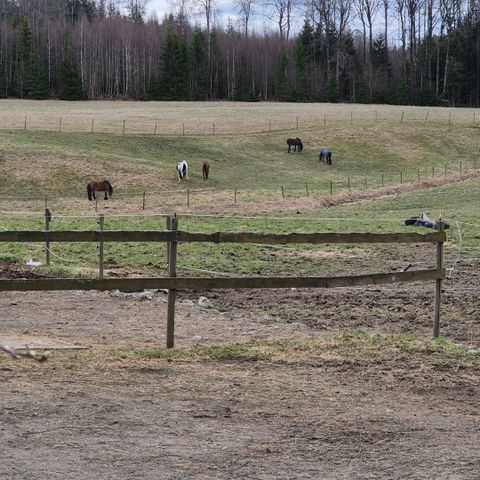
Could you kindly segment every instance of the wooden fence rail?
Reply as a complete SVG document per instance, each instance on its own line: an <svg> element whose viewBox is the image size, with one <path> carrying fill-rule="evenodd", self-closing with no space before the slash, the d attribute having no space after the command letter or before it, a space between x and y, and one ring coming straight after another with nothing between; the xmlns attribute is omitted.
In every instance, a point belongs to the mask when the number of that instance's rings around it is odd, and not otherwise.
<svg viewBox="0 0 480 480"><path fill-rule="evenodd" d="M426 234L412 233L304 233L270 234L247 232L220 232L208 233L184 232L178 230L178 216L167 217L167 230L161 231L0 231L0 242L43 242L47 245L56 242L102 242L143 242L167 242L168 277L150 278L124 278L68 279L56 278L34 279L0 279L0 291L97 290L113 290L136 291L144 289L168 289L167 336L167 348L174 347L174 318L176 291L180 289L307 288L330 288L418 281L435 281L436 286L434 304L434 337L439 336L441 289L442 280L446 277L443 267L443 245L446 240L442 219L438 219L438 231ZM189 278L176 276L177 250L177 242L249 243L262 244L286 244L307 243L311 244L350 243L436 243L436 268L432 269L400 272L330 277L253 277ZM103 262L101 261L99 277L103 277Z"/></svg>

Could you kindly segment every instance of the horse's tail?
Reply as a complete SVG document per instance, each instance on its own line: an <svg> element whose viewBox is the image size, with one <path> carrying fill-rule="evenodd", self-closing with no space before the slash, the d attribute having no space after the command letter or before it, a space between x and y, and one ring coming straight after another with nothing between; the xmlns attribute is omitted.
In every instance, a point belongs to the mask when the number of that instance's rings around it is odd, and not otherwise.
<svg viewBox="0 0 480 480"><path fill-rule="evenodd" d="M92 200L92 190L90 182L88 185L87 183L87 190L88 200Z"/></svg>
<svg viewBox="0 0 480 480"><path fill-rule="evenodd" d="M105 180L105 182L108 186L108 191L110 198L113 192L113 188L109 181Z"/></svg>

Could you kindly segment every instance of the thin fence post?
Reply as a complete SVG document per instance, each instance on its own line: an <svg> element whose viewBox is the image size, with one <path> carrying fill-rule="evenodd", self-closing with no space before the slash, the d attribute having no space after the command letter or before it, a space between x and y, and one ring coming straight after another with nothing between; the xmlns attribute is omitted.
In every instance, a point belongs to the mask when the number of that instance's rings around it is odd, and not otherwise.
<svg viewBox="0 0 480 480"><path fill-rule="evenodd" d="M462 166L462 161L460 161L459 168L460 174L461 174L463 169Z"/></svg>
<svg viewBox="0 0 480 480"><path fill-rule="evenodd" d="M366 191L368 189L366 176L364 179L365 189Z"/></svg>
<svg viewBox="0 0 480 480"><path fill-rule="evenodd" d="M142 210L145 210L146 202L146 193L144 190L143 195Z"/></svg>
<svg viewBox="0 0 480 480"><path fill-rule="evenodd" d="M298 116L296 116L296 128L298 131Z"/></svg>
<svg viewBox="0 0 480 480"><path fill-rule="evenodd" d="M125 135L125 124L126 122L127 121L123 120L122 135Z"/></svg>
<svg viewBox="0 0 480 480"><path fill-rule="evenodd" d="M330 194L332 197L333 193L333 182L334 181L330 180Z"/></svg>
<svg viewBox="0 0 480 480"><path fill-rule="evenodd" d="M447 163L445 163L444 168L444 176L446 179L447 175Z"/></svg>
<svg viewBox="0 0 480 480"><path fill-rule="evenodd" d="M63 131L62 130L62 117L60 117L59 122L59 132Z"/></svg>
<svg viewBox="0 0 480 480"><path fill-rule="evenodd" d="M441 297L442 279L436 279L435 291L434 312L433 338L438 338L439 334L440 326L440 317ZM443 241L437 243L436 252L436 269L443 269L443 252L444 246ZM443 220L440 215L437 221L437 231L442 232L444 231L444 225Z"/></svg>
<svg viewBox="0 0 480 480"><path fill-rule="evenodd" d="M420 181L420 169L418 169L417 172L417 179L419 183Z"/></svg>
<svg viewBox="0 0 480 480"><path fill-rule="evenodd" d="M404 114L406 112L402 111L401 122L399 123L403 124Z"/></svg>
<svg viewBox="0 0 480 480"><path fill-rule="evenodd" d="M95 198L95 210L97 213L98 209L98 198Z"/></svg>
<svg viewBox="0 0 480 480"><path fill-rule="evenodd" d="M92 119L91 122L91 133L95 132L94 131L94 119Z"/></svg>
<svg viewBox="0 0 480 480"><path fill-rule="evenodd" d="M429 111L427 111L427 112L424 123L426 126L428 118L429 114Z"/></svg>
<svg viewBox="0 0 480 480"><path fill-rule="evenodd" d="M175 315L176 290L169 288L167 298L167 323L166 346L168 348L174 348ZM177 261L177 242L168 242L169 247L168 250L168 277L177 277L177 271L176 265ZM174 216L172 217L167 217L167 230L172 231L176 231L178 228L178 217Z"/></svg>
<svg viewBox="0 0 480 480"><path fill-rule="evenodd" d="M285 196L284 188L282 185L281 188L282 197L284 200Z"/></svg>
<svg viewBox="0 0 480 480"><path fill-rule="evenodd" d="M324 127L326 127L326 114L324 114Z"/></svg>
<svg viewBox="0 0 480 480"><path fill-rule="evenodd" d="M404 172L400 171L400 183L403 184L403 173Z"/></svg>
<svg viewBox="0 0 480 480"><path fill-rule="evenodd" d="M212 130L212 135L215 135L215 124L213 121Z"/></svg>
<svg viewBox="0 0 480 480"><path fill-rule="evenodd" d="M269 119L269 133L271 130L271 119Z"/></svg>
<svg viewBox="0 0 480 480"><path fill-rule="evenodd" d="M102 279L104 275L104 242L102 239L99 244L99 278ZM100 214L99 217L99 231L102 232L104 231L104 214Z"/></svg>
<svg viewBox="0 0 480 480"><path fill-rule="evenodd" d="M27 128L27 115L25 115L24 124L24 129L26 132Z"/></svg>
<svg viewBox="0 0 480 480"><path fill-rule="evenodd" d="M309 195L308 182L305 182L306 194L307 197L309 197Z"/></svg>
<svg viewBox="0 0 480 480"><path fill-rule="evenodd" d="M44 208L47 209L48 203L48 197L49 196L45 195L44 204Z"/></svg>
<svg viewBox="0 0 480 480"><path fill-rule="evenodd" d="M187 191L187 207L190 207L190 192L188 188Z"/></svg>
<svg viewBox="0 0 480 480"><path fill-rule="evenodd" d="M353 123L353 111L351 111L351 126Z"/></svg>
<svg viewBox="0 0 480 480"><path fill-rule="evenodd" d="M49 209L45 207L45 231L47 235L49 231L49 226L51 219L51 213ZM47 237L45 244L46 265L49 266L50 264L50 241L48 240L48 235Z"/></svg>
<svg viewBox="0 0 480 480"><path fill-rule="evenodd" d="M382 187L384 187L384 175L383 171L381 177Z"/></svg>
<svg viewBox="0 0 480 480"><path fill-rule="evenodd" d="M186 124L182 123L182 134L184 137L185 133L185 125Z"/></svg>
<svg viewBox="0 0 480 480"><path fill-rule="evenodd" d="M350 193L351 191L351 182L350 177L347 178L348 184L348 189Z"/></svg>
<svg viewBox="0 0 480 480"><path fill-rule="evenodd" d="M449 126L451 123L451 118L452 114L453 113L449 112Z"/></svg>
<svg viewBox="0 0 480 480"><path fill-rule="evenodd" d="M476 123L476 114L477 113L473 112L473 120L474 126Z"/></svg>
<svg viewBox="0 0 480 480"><path fill-rule="evenodd" d="M156 135L157 131L157 123L159 122L155 121L154 131L154 135Z"/></svg>
<svg viewBox="0 0 480 480"><path fill-rule="evenodd" d="M432 168L432 177L435 177L435 166L433 163Z"/></svg>
<svg viewBox="0 0 480 480"><path fill-rule="evenodd" d="M234 204L238 203L237 202L237 188L234 188Z"/></svg>

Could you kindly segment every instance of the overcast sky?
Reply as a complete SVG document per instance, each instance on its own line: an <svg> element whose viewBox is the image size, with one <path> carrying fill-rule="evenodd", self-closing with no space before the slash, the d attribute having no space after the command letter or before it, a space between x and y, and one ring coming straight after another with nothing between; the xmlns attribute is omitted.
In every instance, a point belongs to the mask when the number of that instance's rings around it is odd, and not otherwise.
<svg viewBox="0 0 480 480"><path fill-rule="evenodd" d="M238 25L238 15L235 9L234 0L215 0L216 21L224 27L229 23L229 19L236 28ZM147 4L147 17L152 16L156 16L160 21L164 15L177 10L172 0L150 0ZM263 12L259 11L249 20L249 31L256 30L262 33L265 29L274 30L276 26L272 20L266 17ZM189 18L192 23L197 22L203 26L205 16L199 7L194 5L194 1L190 1L189 6ZM299 15L297 15L297 23L303 23Z"/></svg>

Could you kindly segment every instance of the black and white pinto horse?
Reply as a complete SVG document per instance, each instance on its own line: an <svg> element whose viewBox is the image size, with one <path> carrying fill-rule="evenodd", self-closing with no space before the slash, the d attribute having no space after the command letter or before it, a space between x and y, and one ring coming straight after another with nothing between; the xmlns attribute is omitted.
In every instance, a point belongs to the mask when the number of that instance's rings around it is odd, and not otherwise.
<svg viewBox="0 0 480 480"><path fill-rule="evenodd" d="M326 163L328 165L332 165L332 155L329 149L327 148L322 148L319 155L319 161Z"/></svg>
<svg viewBox="0 0 480 480"><path fill-rule="evenodd" d="M188 164L184 159L184 161L177 163L176 167L178 174L179 178L179 182L182 180L188 180Z"/></svg>

